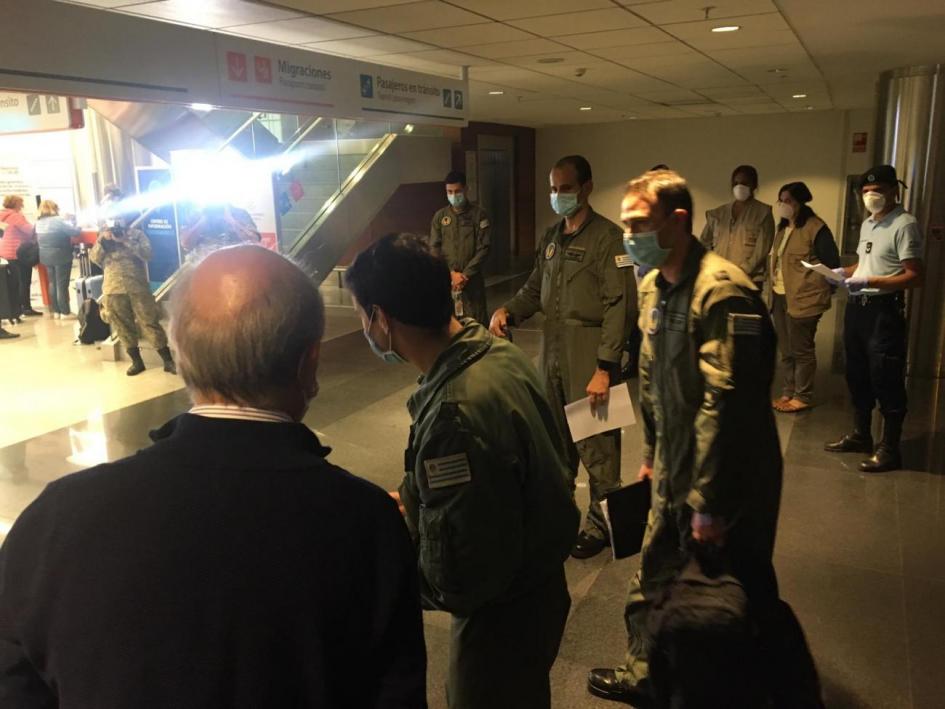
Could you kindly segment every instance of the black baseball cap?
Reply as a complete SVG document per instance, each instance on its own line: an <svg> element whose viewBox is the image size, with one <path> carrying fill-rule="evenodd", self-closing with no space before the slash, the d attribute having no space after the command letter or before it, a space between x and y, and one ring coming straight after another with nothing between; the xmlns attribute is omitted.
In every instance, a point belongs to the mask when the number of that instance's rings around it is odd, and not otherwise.
<svg viewBox="0 0 945 709"><path fill-rule="evenodd" d="M890 165L879 165L873 167L862 175L860 181L860 188L870 184L894 186L901 182L898 178L894 167Z"/></svg>

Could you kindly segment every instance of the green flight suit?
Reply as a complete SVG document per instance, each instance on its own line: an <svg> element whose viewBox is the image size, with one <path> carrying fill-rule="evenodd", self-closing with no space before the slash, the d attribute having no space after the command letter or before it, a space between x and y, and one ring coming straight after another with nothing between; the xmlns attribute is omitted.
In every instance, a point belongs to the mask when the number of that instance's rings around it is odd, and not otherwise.
<svg viewBox="0 0 945 709"><path fill-rule="evenodd" d="M423 607L453 614L447 696L451 709L493 709L497 707L550 708L549 672L556 656L570 604L563 566L575 539L580 518L570 493L564 450L539 378L529 360L515 345L493 335L469 317L407 403L412 422L400 493L409 530L418 547Z"/></svg>
<svg viewBox="0 0 945 709"><path fill-rule="evenodd" d="M586 388L600 362L610 371L615 385L629 328L635 316L636 299L632 263L623 248L622 229L593 210L579 230L571 235L564 234L564 219L549 228L540 242L533 271L518 293L505 305L514 323L520 323L540 311L545 315L539 364L558 429L566 442L573 489L580 461L589 473L591 501L583 531L597 538L607 538L606 524L599 504L605 494L620 487L620 429L595 436L573 444L564 411L565 405L586 397Z"/></svg>
<svg viewBox="0 0 945 709"><path fill-rule="evenodd" d="M625 615L630 644L625 665L618 669L618 675L634 684L648 677L646 620L651 602L662 593L688 558L684 549L691 540L691 516L694 511L722 517L732 526L726 534L725 551L758 614L776 613L777 587L772 561L782 481L782 459L770 399L776 341L768 313L756 288L742 270L705 248L693 237L680 280L671 286L657 270L647 274L640 286L640 327L643 334L640 361L640 397L644 434L644 458L654 461L652 502L639 569L630 584Z"/></svg>
<svg viewBox="0 0 945 709"><path fill-rule="evenodd" d="M460 272L469 279L461 292L463 308L462 317L471 317L484 325L488 324L485 283L482 267L489 253L491 225L488 215L481 207L468 201L458 214L450 205L438 210L431 221L430 234L430 246L434 253L441 255L447 260L450 270Z"/></svg>
<svg viewBox="0 0 945 709"><path fill-rule="evenodd" d="M156 349L166 348L168 344L166 333L160 323L160 309L151 293L147 270L147 264L152 252L151 244L144 232L132 227L116 233L107 228L102 229L97 240L90 253L90 259L103 268L102 315L126 349L138 347L139 335L143 332Z"/></svg>

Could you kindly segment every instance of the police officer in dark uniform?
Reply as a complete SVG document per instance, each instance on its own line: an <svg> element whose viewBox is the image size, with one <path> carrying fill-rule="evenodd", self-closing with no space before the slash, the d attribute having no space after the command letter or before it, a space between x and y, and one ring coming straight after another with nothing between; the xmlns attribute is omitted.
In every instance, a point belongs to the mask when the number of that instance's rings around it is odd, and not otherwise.
<svg viewBox="0 0 945 709"><path fill-rule="evenodd" d="M487 313L485 283L482 268L490 248L490 220L484 209L468 200L466 193L467 187L464 172L452 171L446 177L444 181L448 205L435 213L430 227L430 245L434 253L446 259L450 269L456 317L472 317L482 324L487 324Z"/></svg>
<svg viewBox="0 0 945 709"><path fill-rule="evenodd" d="M872 453L859 467L862 472L884 472L901 468L900 440L907 404L905 381L907 331L904 313L904 291L922 285L923 240L915 217L907 212L899 202L901 184L892 165L879 165L862 175L860 186L864 203L870 215L862 224L856 265L838 269L850 293L845 314L844 338L847 366L846 376L854 408L854 431L825 446L826 451ZM884 420L883 437L874 451L871 430L872 412L877 400Z"/></svg>

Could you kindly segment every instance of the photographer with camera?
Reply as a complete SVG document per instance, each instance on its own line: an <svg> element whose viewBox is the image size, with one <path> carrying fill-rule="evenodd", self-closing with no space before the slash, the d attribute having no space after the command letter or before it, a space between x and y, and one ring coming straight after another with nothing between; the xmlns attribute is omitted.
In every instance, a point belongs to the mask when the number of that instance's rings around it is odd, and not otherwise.
<svg viewBox="0 0 945 709"><path fill-rule="evenodd" d="M176 367L170 352L166 333L160 323L160 311L150 289L146 265L151 256L151 244L144 232L131 225L135 215L121 215L120 196L105 196L106 221L90 254L90 260L102 267L104 273L102 307L103 317L112 327L133 362L127 371L127 376L134 376L146 370L138 347L139 332L144 331L159 353L164 363L164 371L176 374Z"/></svg>

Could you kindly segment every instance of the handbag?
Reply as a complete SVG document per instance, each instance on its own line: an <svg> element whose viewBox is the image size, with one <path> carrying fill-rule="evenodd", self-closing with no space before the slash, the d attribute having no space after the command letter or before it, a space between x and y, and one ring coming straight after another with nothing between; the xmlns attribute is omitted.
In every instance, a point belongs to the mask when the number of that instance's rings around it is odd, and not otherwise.
<svg viewBox="0 0 945 709"><path fill-rule="evenodd" d="M35 267L39 262L39 248L37 240L23 241L18 247L16 251L17 260L21 261L30 268Z"/></svg>

